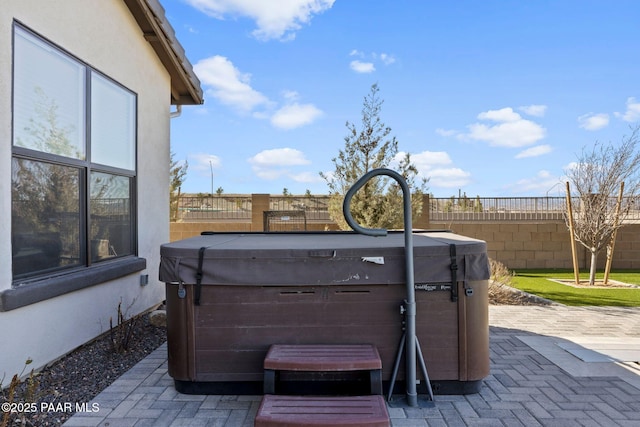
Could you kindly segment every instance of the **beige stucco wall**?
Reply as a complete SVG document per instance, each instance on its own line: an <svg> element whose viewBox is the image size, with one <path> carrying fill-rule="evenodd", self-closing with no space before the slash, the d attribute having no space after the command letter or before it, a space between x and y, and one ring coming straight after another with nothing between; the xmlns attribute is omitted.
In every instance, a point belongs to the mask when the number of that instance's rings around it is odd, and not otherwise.
<svg viewBox="0 0 640 427"><path fill-rule="evenodd" d="M147 260L147 270L140 273L149 275L149 285L142 287L137 274L7 312L0 312L0 377L5 373L9 376L20 371L25 360L30 356L36 369L109 329L109 317L115 317L118 303L121 299L124 307L133 304L129 311L130 316L164 300L164 289L157 279L160 244L169 240L168 186L169 164L169 121L170 79L151 47L144 39L138 26L123 1L97 1L75 0L53 1L31 0L3 0L0 9L0 218L0 290L11 288L11 187L11 85L12 21L16 20L138 94L138 254Z"/></svg>

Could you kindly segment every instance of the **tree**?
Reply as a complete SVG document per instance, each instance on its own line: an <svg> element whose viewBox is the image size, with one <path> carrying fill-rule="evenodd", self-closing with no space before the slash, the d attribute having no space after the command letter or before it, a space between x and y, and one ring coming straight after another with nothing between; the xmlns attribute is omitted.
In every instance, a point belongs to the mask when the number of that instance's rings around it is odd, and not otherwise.
<svg viewBox="0 0 640 427"><path fill-rule="evenodd" d="M16 157L12 159L11 183L12 199L12 240L14 255L23 249L27 249L31 246L39 247L44 255L38 258L38 268L58 267L79 262L74 256L60 257L61 253L78 255L79 247L79 220L81 177L78 169L58 164L23 158ZM55 101L47 97L42 89L36 88L35 116L29 118L28 123L24 128L16 129L16 145L62 156L77 158L82 158L82 154L69 136L74 130L72 126L61 127L58 106ZM31 270L14 266L14 275L31 272Z"/></svg>
<svg viewBox="0 0 640 427"><path fill-rule="evenodd" d="M478 212L479 213L483 212L483 206L479 195L477 195L476 198L474 205L474 212Z"/></svg>
<svg viewBox="0 0 640 427"><path fill-rule="evenodd" d="M406 180L412 192L412 214L415 219L421 214L422 196L426 188L427 180L422 179L420 185L415 184L418 172L408 152L398 157L398 143L395 136L390 136L392 130L382 122L380 117L383 101L379 96L378 84L373 84L368 95L364 97L362 112L362 126L359 131L355 125L347 121L346 126L348 131L344 147L332 161L335 169L331 173L319 173L329 186L330 199L328 208L330 216L342 230L350 228L343 217L342 207L344 196L352 185L366 173L374 169L390 167L391 164L396 164L396 169ZM402 190L396 182L382 177L376 177L367 182L351 200L351 210L354 220L364 227L373 228L403 228L402 201Z"/></svg>
<svg viewBox="0 0 640 427"><path fill-rule="evenodd" d="M170 220L175 222L178 218L178 213L179 201L181 193L181 187L186 178L188 167L188 163L186 160L182 163L174 159L174 153L171 151L170 158Z"/></svg>
<svg viewBox="0 0 640 427"><path fill-rule="evenodd" d="M611 247L612 239L633 206L640 189L640 155L638 151L640 127L634 127L629 137L623 137L621 145L595 143L591 149L584 148L575 165L566 171L571 190L577 194L578 202L573 208L573 222L574 238L591 253L589 284L594 285L598 254L605 247ZM624 189L619 206L617 202L620 190ZM567 226L569 226L569 217L565 215Z"/></svg>

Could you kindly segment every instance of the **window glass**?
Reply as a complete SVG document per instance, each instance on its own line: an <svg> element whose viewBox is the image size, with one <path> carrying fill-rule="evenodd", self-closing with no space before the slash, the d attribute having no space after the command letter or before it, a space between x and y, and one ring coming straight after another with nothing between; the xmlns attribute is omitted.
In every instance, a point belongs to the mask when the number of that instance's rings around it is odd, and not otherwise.
<svg viewBox="0 0 640 427"><path fill-rule="evenodd" d="M85 81L85 70L83 66L49 45L17 27L15 33L14 76L14 145L53 154L79 159L85 159L84 123L85 111L84 93Z"/></svg>
<svg viewBox="0 0 640 427"><path fill-rule="evenodd" d="M80 193L81 169L25 159L13 158L12 163L12 255L14 276L20 276L40 271L46 271L81 264L80 239Z"/></svg>
<svg viewBox="0 0 640 427"><path fill-rule="evenodd" d="M92 162L124 169L133 170L135 166L135 97L129 92L102 77L96 73L92 73L91 84L91 156Z"/></svg>
<svg viewBox="0 0 640 427"><path fill-rule="evenodd" d="M12 244L13 278L22 279L72 267L87 267L102 260L135 254L136 248L134 204L131 199L136 178L136 95L55 46L14 23L13 124L12 190Z"/></svg>
<svg viewBox="0 0 640 427"><path fill-rule="evenodd" d="M91 261L97 261L123 255L128 255L132 253L132 229L130 201L130 178L99 172L92 172L90 182L90 221Z"/></svg>

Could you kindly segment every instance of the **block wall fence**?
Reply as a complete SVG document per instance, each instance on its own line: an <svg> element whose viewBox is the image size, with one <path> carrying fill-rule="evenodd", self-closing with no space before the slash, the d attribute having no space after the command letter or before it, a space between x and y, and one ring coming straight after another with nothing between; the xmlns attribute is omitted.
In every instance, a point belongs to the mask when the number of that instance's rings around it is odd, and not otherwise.
<svg viewBox="0 0 640 427"><path fill-rule="evenodd" d="M414 229L447 229L461 235L486 241L489 257L501 262L511 269L572 269L571 249L569 233L563 221L533 221L519 220L492 221L438 222L429 220L428 197L426 197L423 207L423 215L413 221ZM251 221L235 220L225 220L189 222L170 222L170 240L175 241L199 235L203 231L232 232L263 232L263 212L269 209L269 195L252 195L252 209ZM640 269L640 224L633 223L623 226L618 232L615 246L612 269ZM307 231L338 230L336 223L323 221L307 221ZM587 269L589 265L589 253L582 245L577 244L579 268ZM602 250L599 256L598 268L603 270L606 260L606 251Z"/></svg>

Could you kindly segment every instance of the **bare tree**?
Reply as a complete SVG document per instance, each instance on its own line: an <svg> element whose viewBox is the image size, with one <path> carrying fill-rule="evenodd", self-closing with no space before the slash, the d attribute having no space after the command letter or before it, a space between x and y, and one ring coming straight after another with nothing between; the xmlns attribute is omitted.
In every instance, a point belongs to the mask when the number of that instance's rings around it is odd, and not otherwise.
<svg viewBox="0 0 640 427"><path fill-rule="evenodd" d="M604 248L612 244L612 238L621 226L633 207L640 190L640 157L639 148L640 126L635 126L629 136L624 136L620 145L596 143L591 149L584 148L575 165L566 171L567 177L573 192L577 195L579 202L574 208L573 220L574 238L591 253L589 284L594 285L598 253ZM621 199L616 196L624 189ZM565 216L566 221L569 226L569 218Z"/></svg>

